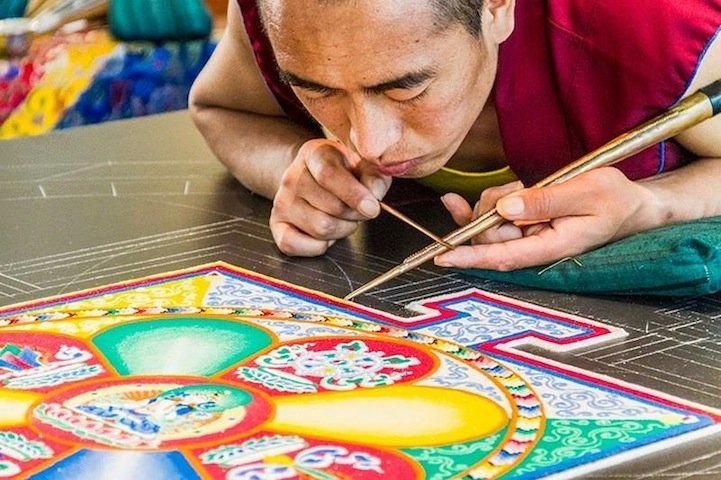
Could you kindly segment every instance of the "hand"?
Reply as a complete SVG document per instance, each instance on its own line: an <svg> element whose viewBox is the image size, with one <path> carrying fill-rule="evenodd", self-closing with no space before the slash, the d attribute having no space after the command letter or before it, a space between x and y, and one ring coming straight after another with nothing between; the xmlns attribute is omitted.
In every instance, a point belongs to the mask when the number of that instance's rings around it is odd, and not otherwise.
<svg viewBox="0 0 721 480"><path fill-rule="evenodd" d="M339 142L323 139L315 139L304 143L282 177L280 186L274 198L270 219L270 227L276 244L284 254L298 256L314 256L323 254L336 240L350 235L358 226L358 222L376 217L380 212L379 200L384 196L391 184L391 178L364 170L358 157Z"/></svg>
<svg viewBox="0 0 721 480"><path fill-rule="evenodd" d="M485 190L474 209L461 197L455 194L447 194L442 200L458 225L466 225L474 218L496 206L498 213L508 221L474 238L471 246L460 246L437 257L434 262L440 266L463 268L476 268L506 271L549 263L587 251L609 242L662 224L660 202L651 190L640 183L630 181L617 169L610 167L588 172L559 185L537 188L524 188L519 181Z"/></svg>

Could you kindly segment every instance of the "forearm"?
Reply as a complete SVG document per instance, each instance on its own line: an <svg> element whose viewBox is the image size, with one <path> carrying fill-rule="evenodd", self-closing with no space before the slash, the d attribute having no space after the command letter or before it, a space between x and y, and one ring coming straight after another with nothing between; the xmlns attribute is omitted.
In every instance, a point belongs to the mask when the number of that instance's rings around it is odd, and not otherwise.
<svg viewBox="0 0 721 480"><path fill-rule="evenodd" d="M191 106L191 113L194 121L214 153L235 177L248 189L267 198L272 199L279 188L280 179L300 147L305 141L318 136L282 117L268 116L231 110L218 107L210 107L196 104Z"/></svg>
<svg viewBox="0 0 721 480"><path fill-rule="evenodd" d="M647 187L658 201L657 207L658 211L657 219L659 226L689 220L712 216L721 215L721 158L707 158L698 160L680 169L647 179L641 182L643 186Z"/></svg>

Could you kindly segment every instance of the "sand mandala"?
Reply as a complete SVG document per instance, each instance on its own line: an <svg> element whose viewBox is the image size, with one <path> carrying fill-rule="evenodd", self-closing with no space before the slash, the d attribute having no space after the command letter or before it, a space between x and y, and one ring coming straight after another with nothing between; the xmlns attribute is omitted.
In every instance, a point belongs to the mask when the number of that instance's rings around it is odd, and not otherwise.
<svg viewBox="0 0 721 480"><path fill-rule="evenodd" d="M527 344L569 351L622 338L625 332L595 322L475 290L430 299L411 306L419 314L411 319L394 316L218 263L0 309L0 478L67 479L128 478L181 479L467 479L573 477L720 430L721 412L532 355L517 348Z"/></svg>

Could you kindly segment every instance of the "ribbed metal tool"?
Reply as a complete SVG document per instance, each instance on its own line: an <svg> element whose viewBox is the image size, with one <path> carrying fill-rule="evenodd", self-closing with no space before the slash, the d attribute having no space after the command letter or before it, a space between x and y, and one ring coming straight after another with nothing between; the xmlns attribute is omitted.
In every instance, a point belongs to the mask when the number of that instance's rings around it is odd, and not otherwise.
<svg viewBox="0 0 721 480"><path fill-rule="evenodd" d="M721 79L682 100L667 111L623 134L538 182L534 187L539 188L562 183L581 174L597 168L612 165L629 157L655 144L675 136L721 112ZM434 243L408 257L400 264L348 294L344 299L351 299L425 263L440 254L445 252L449 249L440 243ZM483 232L505 221L494 208L463 227L443 237L444 241L453 246L458 246Z"/></svg>

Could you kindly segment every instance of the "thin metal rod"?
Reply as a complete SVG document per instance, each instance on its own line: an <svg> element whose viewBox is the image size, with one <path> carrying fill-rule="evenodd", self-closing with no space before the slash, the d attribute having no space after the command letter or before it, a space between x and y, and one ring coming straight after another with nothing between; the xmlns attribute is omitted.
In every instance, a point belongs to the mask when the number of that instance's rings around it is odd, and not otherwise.
<svg viewBox="0 0 721 480"><path fill-rule="evenodd" d="M601 147L587 154L535 184L536 188L559 184L591 170L604 166L610 166L631 156L655 144L677 135L687 129L714 116L713 100L701 91L689 96L662 114L617 137ZM430 245L406 258L402 263L350 293L344 299L351 299L427 262L449 249L438 243ZM494 208L463 227L445 236L442 240L456 246L505 221Z"/></svg>
<svg viewBox="0 0 721 480"><path fill-rule="evenodd" d="M431 232L402 213L394 208L382 202L379 202L381 209L402 221L448 249L454 249L455 246L445 242L442 238Z"/></svg>

